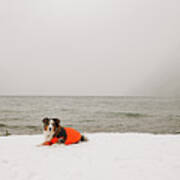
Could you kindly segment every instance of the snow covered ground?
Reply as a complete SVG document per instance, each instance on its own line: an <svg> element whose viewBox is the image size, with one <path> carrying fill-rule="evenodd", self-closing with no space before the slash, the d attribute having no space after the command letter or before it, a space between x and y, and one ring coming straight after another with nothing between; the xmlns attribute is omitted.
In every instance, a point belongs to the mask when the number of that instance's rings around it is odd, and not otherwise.
<svg viewBox="0 0 180 180"><path fill-rule="evenodd" d="M161 135L139 134L99 133L95 134L86 134L90 141L89 142L68 146L60 145L56 145L45 147L37 147L37 145L43 142L43 136L39 135L31 136L18 136L0 137L0 179L5 180L112 180L173 180L180 180L180 135Z"/></svg>

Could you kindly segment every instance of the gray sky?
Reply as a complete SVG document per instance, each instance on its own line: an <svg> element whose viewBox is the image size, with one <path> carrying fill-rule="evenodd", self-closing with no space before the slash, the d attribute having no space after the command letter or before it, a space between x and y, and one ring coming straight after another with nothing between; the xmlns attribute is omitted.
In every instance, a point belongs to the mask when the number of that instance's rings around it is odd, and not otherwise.
<svg viewBox="0 0 180 180"><path fill-rule="evenodd" d="M8 0L0 2L0 94L5 95L166 95L180 95L180 75L179 71L180 63L180 0L151 0L147 1L141 0L30 0Z"/></svg>

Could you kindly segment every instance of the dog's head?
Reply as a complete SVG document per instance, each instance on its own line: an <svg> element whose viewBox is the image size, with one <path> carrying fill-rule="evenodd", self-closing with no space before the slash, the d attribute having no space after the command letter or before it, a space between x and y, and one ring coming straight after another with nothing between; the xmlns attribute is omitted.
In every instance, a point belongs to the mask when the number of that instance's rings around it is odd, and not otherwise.
<svg viewBox="0 0 180 180"><path fill-rule="evenodd" d="M48 117L45 118L42 120L43 124L43 126L45 138L46 141L50 141L53 137L53 136L58 128L59 128L60 124L60 120L56 118L46 118Z"/></svg>

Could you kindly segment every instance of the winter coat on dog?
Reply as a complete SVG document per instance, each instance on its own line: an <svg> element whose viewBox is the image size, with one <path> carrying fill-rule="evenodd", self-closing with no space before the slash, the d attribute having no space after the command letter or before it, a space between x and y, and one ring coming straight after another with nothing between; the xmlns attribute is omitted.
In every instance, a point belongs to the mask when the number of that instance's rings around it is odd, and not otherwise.
<svg viewBox="0 0 180 180"><path fill-rule="evenodd" d="M68 127L61 127L61 131L57 134L58 135L54 137L50 140L52 141L47 142L47 145L50 145L55 144L59 142L64 143L66 145L74 144L80 142L78 141L83 141L84 137L84 136L81 135L80 132L79 132L76 130L72 128Z"/></svg>

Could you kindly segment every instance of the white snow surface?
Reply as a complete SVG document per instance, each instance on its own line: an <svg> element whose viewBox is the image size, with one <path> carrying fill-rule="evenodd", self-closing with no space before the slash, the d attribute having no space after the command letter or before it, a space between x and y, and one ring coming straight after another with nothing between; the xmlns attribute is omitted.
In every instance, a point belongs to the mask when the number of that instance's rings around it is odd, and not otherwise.
<svg viewBox="0 0 180 180"><path fill-rule="evenodd" d="M85 134L89 138L88 142L68 146L62 145L44 146L38 147L37 145L43 142L43 135L31 135L0 137L0 179L3 180L112 180L180 180L180 135L162 135L140 134L129 133L125 134L115 133L96 133L94 134Z"/></svg>

